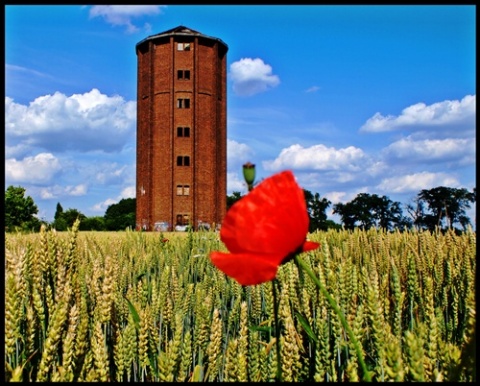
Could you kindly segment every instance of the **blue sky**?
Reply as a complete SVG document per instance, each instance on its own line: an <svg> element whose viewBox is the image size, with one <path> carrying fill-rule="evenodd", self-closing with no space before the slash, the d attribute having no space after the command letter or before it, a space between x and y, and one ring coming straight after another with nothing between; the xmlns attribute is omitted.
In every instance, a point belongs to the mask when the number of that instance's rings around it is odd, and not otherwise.
<svg viewBox="0 0 480 386"><path fill-rule="evenodd" d="M285 169L292 170L301 186L335 203L352 201L359 193L384 195L403 204L410 204L421 190L442 186L471 189L475 187L476 157L476 9L474 5L397 6L387 5L334 6L318 5L271 5L65 6L6 5L5 10L5 186L24 186L39 208L39 217L51 222L58 202L66 210L73 207L87 216L103 216L108 206L135 195L136 129L136 44L147 37L182 25L227 43L227 135L228 193L248 191L242 176L242 164L249 161L257 165L257 181ZM474 224L476 214L474 205L468 212ZM329 207L329 218L338 221Z"/></svg>

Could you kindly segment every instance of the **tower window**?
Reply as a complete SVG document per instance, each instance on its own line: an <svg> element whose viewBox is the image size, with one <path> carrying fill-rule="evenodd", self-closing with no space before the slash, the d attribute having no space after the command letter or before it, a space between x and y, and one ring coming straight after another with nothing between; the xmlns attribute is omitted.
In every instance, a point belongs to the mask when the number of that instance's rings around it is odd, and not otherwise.
<svg viewBox="0 0 480 386"><path fill-rule="evenodd" d="M180 196L189 196L190 186L188 185L177 185L177 195Z"/></svg>
<svg viewBox="0 0 480 386"><path fill-rule="evenodd" d="M190 137L190 128L188 127L177 127L177 137Z"/></svg>
<svg viewBox="0 0 480 386"><path fill-rule="evenodd" d="M190 157L188 156L177 156L177 166L190 166Z"/></svg>
<svg viewBox="0 0 480 386"><path fill-rule="evenodd" d="M191 45L191 43L177 43L177 50L180 51L190 51Z"/></svg>
<svg viewBox="0 0 480 386"><path fill-rule="evenodd" d="M190 80L190 70L178 70L177 73L177 79L182 80Z"/></svg>
<svg viewBox="0 0 480 386"><path fill-rule="evenodd" d="M189 225L190 220L189 215L190 214L177 214L176 219L176 225L185 226L185 225Z"/></svg>
<svg viewBox="0 0 480 386"><path fill-rule="evenodd" d="M177 108L190 108L190 99L186 99L181 98L177 99Z"/></svg>

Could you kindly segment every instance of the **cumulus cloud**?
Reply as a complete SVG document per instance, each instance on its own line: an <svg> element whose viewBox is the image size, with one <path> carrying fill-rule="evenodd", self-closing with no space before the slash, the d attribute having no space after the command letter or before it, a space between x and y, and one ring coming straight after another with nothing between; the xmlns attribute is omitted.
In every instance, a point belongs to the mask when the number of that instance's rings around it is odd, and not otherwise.
<svg viewBox="0 0 480 386"><path fill-rule="evenodd" d="M88 187L86 183L82 183L77 185L70 185L64 186L56 185L45 187L40 189L39 194L40 198L46 200L56 199L71 196L77 197L86 195L88 191Z"/></svg>
<svg viewBox="0 0 480 386"><path fill-rule="evenodd" d="M66 186L65 189L65 193L70 196L83 196L87 193L88 189L87 185L85 184L78 184L80 185L70 186Z"/></svg>
<svg viewBox="0 0 480 386"><path fill-rule="evenodd" d="M27 157L22 160L18 160L14 158L6 159L5 162L5 180L8 185L20 183L32 183L47 184L63 169L58 159L52 153L41 153L34 156Z"/></svg>
<svg viewBox="0 0 480 386"><path fill-rule="evenodd" d="M475 164L475 152L476 148L475 141L470 139L457 139L453 138L445 139L439 139L413 140L410 136L399 140L386 147L383 152L386 158L395 161L401 161L406 163L429 162L453 162L459 165L466 165Z"/></svg>
<svg viewBox="0 0 480 386"><path fill-rule="evenodd" d="M376 188L388 194L393 193L414 193L416 194L423 189L429 189L440 186L459 187L460 184L457 178L451 175L444 173L421 172L417 173L397 176L383 179L379 185Z"/></svg>
<svg viewBox="0 0 480 386"><path fill-rule="evenodd" d="M243 194L247 193L248 189L244 179L243 176L241 176L239 172L228 172L227 175L227 195L231 195L234 192L240 192L243 196Z"/></svg>
<svg viewBox="0 0 480 386"><path fill-rule="evenodd" d="M126 178L127 174L129 170L127 165L120 166L115 163L113 164L105 164L97 173L95 177L98 182L104 185L112 185L122 183Z"/></svg>
<svg viewBox="0 0 480 386"><path fill-rule="evenodd" d="M135 198L136 196L136 187L134 186L128 186L121 191L120 197L122 197L119 199L126 198Z"/></svg>
<svg viewBox="0 0 480 386"><path fill-rule="evenodd" d="M5 97L5 113L6 147L17 146L20 142L25 146L42 148L50 152L58 152L70 150L83 151L119 152L133 138L136 126L136 101L126 101L120 96L108 96L95 89L83 94L76 94L68 96L58 92L52 95L46 95L37 98L27 106L16 103L9 97Z"/></svg>
<svg viewBox="0 0 480 386"><path fill-rule="evenodd" d="M119 203L122 199L133 198L137 197L136 196L136 187L134 186L129 186L125 188L121 191L120 195L115 198L108 198L105 200L92 206L92 208L91 208L94 212L105 213L109 206L115 204Z"/></svg>
<svg viewBox="0 0 480 386"><path fill-rule="evenodd" d="M138 32L139 28L132 23L132 19L147 16L154 16L162 13L167 6L163 5L97 5L91 7L89 11L89 17L92 18L101 17L109 24L116 26L125 26L128 33ZM146 24L147 28L150 25Z"/></svg>
<svg viewBox="0 0 480 386"><path fill-rule="evenodd" d="M372 117L368 119L364 125L360 128L360 132L385 132L400 129L424 129L428 127L447 128L465 128L470 129L475 126L476 104L476 95L468 95L460 100L447 100L429 105L422 103L418 103L410 106L404 109L401 114L397 116L391 115L384 116L378 112Z"/></svg>
<svg viewBox="0 0 480 386"><path fill-rule="evenodd" d="M241 168L244 163L252 161L253 154L253 150L247 145L243 143L240 143L234 140L227 139L227 165L229 170L235 170Z"/></svg>
<svg viewBox="0 0 480 386"><path fill-rule="evenodd" d="M279 77L272 74L272 67L264 62L262 59L242 58L242 59L231 64L229 76L233 83L233 89L234 93L240 96L251 96L266 91L271 88L276 87L280 82Z"/></svg>
<svg viewBox="0 0 480 386"><path fill-rule="evenodd" d="M264 170L277 171L284 169L310 170L321 171L342 171L355 172L364 169L366 165L370 163L370 159L361 149L351 146L341 149L329 148L321 144L305 148L298 144L295 144L283 149L275 160L265 161L263 163ZM344 178L351 178L346 173ZM338 178L342 178L340 173Z"/></svg>
<svg viewBox="0 0 480 386"><path fill-rule="evenodd" d="M105 213L106 209L111 205L116 204L120 201L119 200L111 198L108 198L104 201L96 204L91 208L94 212Z"/></svg>

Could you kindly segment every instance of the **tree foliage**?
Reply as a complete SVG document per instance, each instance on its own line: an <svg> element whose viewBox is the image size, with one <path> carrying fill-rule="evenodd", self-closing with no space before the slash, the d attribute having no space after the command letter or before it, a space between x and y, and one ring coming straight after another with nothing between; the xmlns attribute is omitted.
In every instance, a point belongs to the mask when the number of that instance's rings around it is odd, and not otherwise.
<svg viewBox="0 0 480 386"><path fill-rule="evenodd" d="M333 206L333 213L340 216L346 229L353 229L357 226L363 229L369 229L373 227L389 230L396 228L402 229L409 226L409 220L402 215L402 210L400 202L394 202L386 196L379 196L375 194L360 193L351 201L347 203L338 203Z"/></svg>
<svg viewBox="0 0 480 386"><path fill-rule="evenodd" d="M57 205L53 223L52 225L56 230L60 231L64 231L73 226L74 222L78 219L80 220L80 227L87 218L85 215L76 209L70 208L64 212L62 207L59 202Z"/></svg>
<svg viewBox="0 0 480 386"><path fill-rule="evenodd" d="M324 198L320 198L319 192L314 194L308 190L304 189L305 200L307 207L307 211L309 215L309 232L313 232L317 230L326 230L330 227L334 226L335 223L328 221L326 211L332 203L328 199Z"/></svg>
<svg viewBox="0 0 480 386"><path fill-rule="evenodd" d="M345 229L353 229L357 227L368 229L372 227L381 228L388 230L397 229L403 230L415 226L433 231L438 228L443 230L452 228L459 231L454 225L460 225L464 231L471 222L465 212L476 200L476 187L471 192L466 189L459 189L440 186L435 188L420 191L412 204L406 205L406 210L411 219L404 217L401 204L391 200L386 196L379 196L375 194L360 193L352 201L345 203L338 203L333 206L333 213L338 214ZM80 219L80 230L124 230L128 228L135 229L136 205L136 198L127 198L109 206L106 211L104 216L87 217L76 209L69 209L65 211L60 203L57 204L52 226L62 232L72 226L76 219ZM38 208L30 196L25 197L25 188L9 186L5 193L5 221L6 231L20 230L39 231L42 222L35 216L38 212ZM305 198L310 222L309 231L324 230L331 228L338 228L342 226L327 218L327 209L332 204L328 199L304 189ZM227 196L227 210L243 196L236 190L232 195Z"/></svg>
<svg viewBox="0 0 480 386"><path fill-rule="evenodd" d="M5 193L5 224L6 230L11 231L18 229L27 230L38 230L41 224L40 220L35 216L38 212L38 208L31 196L25 196L26 189L19 186L9 186Z"/></svg>
<svg viewBox="0 0 480 386"><path fill-rule="evenodd" d="M413 214L415 226L433 231L437 228L443 229L447 229L455 228L454 224L460 224L464 231L470 223L469 219L466 215L466 209L470 208L472 203L476 202L476 188L471 192L464 188L453 188L441 186L434 188L421 190L418 194L415 201L416 206L410 205L406 207L410 214Z"/></svg>
<svg viewBox="0 0 480 386"><path fill-rule="evenodd" d="M242 198L242 196L240 192L236 191L234 191L231 196L228 196L227 194L227 210L236 202Z"/></svg>
<svg viewBox="0 0 480 386"><path fill-rule="evenodd" d="M105 225L105 220L103 216L95 216L93 217L88 217L81 221L79 226L79 230L84 231L102 231L106 230Z"/></svg>
<svg viewBox="0 0 480 386"><path fill-rule="evenodd" d="M63 212L63 208L59 202L58 202L56 207L56 211L54 216L54 220L56 220L60 218L62 216Z"/></svg>
<svg viewBox="0 0 480 386"><path fill-rule="evenodd" d="M106 230L124 230L127 228L135 229L136 207L136 198L127 198L125 199L121 199L117 204L113 204L108 207L106 211L104 216L105 226Z"/></svg>

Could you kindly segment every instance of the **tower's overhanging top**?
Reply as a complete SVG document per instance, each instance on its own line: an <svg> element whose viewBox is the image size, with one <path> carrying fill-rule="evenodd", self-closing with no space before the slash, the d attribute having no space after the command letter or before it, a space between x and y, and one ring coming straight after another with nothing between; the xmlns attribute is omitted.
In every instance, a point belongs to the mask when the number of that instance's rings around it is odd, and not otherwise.
<svg viewBox="0 0 480 386"><path fill-rule="evenodd" d="M152 40L163 37L172 36L196 36L217 41L224 46L228 51L228 45L224 43L221 39L205 35L197 31L191 29L187 27L181 25L176 27L158 34L152 35L144 39L136 44L136 48L146 42Z"/></svg>

